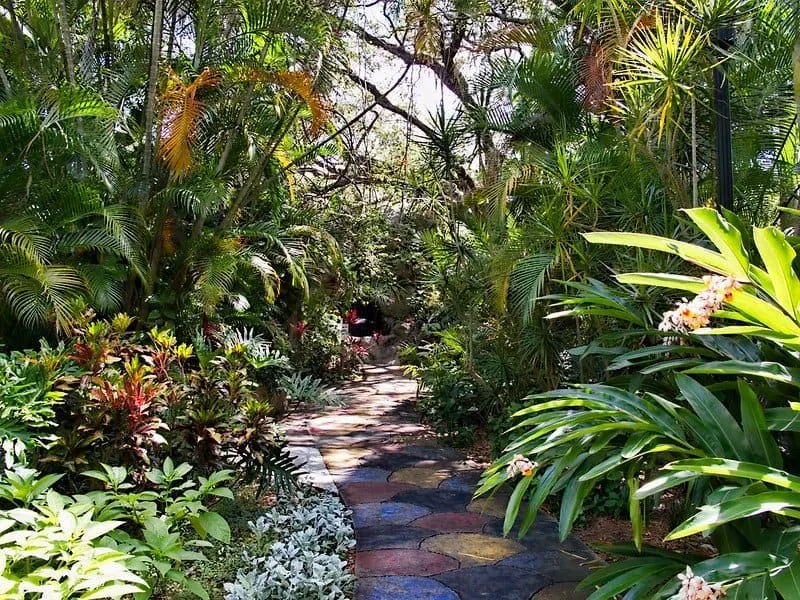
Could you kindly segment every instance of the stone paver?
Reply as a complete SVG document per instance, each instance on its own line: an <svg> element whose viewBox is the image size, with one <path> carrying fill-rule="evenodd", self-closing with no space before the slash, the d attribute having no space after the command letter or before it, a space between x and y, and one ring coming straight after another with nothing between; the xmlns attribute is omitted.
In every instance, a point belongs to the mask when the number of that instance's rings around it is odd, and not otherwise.
<svg viewBox="0 0 800 600"><path fill-rule="evenodd" d="M417 549L382 549L384 550L360 551L356 553L355 571L357 576L403 575L410 576L427 576L436 575L459 568L459 561L453 558L425 550Z"/></svg>
<svg viewBox="0 0 800 600"><path fill-rule="evenodd" d="M466 459L456 450L439 446L431 432L421 425L414 409L416 383L403 377L400 367L366 367L364 379L343 384L338 391L348 399L347 406L328 410L323 414L296 414L286 424L291 443L317 446L344 501L352 510L357 542L355 568L358 581L354 600L516 600L584 598L573 588L589 571L582 565L596 558L577 538L559 542L557 521L540 513L529 532L519 540L514 527L509 538L502 537L502 524L508 493L501 492L491 498L471 499L484 466Z"/></svg>
<svg viewBox="0 0 800 600"><path fill-rule="evenodd" d="M343 484L339 489L340 494L344 502L349 505L369 503L385 501L390 499L401 492L416 488L410 484L386 482L382 481L363 481Z"/></svg>
<svg viewBox="0 0 800 600"><path fill-rule="evenodd" d="M360 578L356 590L356 599L361 600L460 600L459 596L452 590L436 580L423 577L413 577L392 576L388 577L372 577Z"/></svg>
<svg viewBox="0 0 800 600"><path fill-rule="evenodd" d="M422 548L458 559L462 566L476 566L492 564L524 552L525 547L513 540L483 534L469 533L447 533L426 539L422 544Z"/></svg>
<svg viewBox="0 0 800 600"><path fill-rule="evenodd" d="M482 532L484 527L489 521L491 517L474 513L460 512L444 512L425 516L416 520L411 524L417 527L426 528L441 533L465 532L476 533Z"/></svg>

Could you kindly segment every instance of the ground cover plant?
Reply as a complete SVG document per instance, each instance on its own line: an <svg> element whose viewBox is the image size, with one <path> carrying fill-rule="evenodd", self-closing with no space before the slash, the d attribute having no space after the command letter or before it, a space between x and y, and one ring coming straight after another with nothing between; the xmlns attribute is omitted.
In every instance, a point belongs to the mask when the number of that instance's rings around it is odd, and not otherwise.
<svg viewBox="0 0 800 600"><path fill-rule="evenodd" d="M288 455L277 421L285 408L280 401L325 403L329 395L317 379L287 374L288 361L253 332L218 330L214 341L198 336L195 345L179 344L170 331L154 328L147 332L128 331L133 319L118 314L111 322L86 318L72 324L73 336L53 347L44 344L41 350L3 354L5 415L1 432L6 468L0 480L4 541L3 593L11 597L121 597L127 595L166 597L182 591L204 598L209 596L205 586L187 574L190 570L203 575L203 569L192 565L207 561L205 551L217 552L215 544L231 545L231 527L216 505L234 499L233 484L262 493L268 488L291 494L298 469ZM282 377L286 387L266 387L256 379L268 377L271 368L275 382Z"/></svg>
<svg viewBox="0 0 800 600"><path fill-rule="evenodd" d="M248 525L255 537L255 548L244 551L244 559L247 564L239 569L234 581L225 584L225 600L304 599L346 600L352 596L355 580L347 561L347 552L355 546L354 532L348 512L337 497L308 490L290 499L284 499Z"/></svg>

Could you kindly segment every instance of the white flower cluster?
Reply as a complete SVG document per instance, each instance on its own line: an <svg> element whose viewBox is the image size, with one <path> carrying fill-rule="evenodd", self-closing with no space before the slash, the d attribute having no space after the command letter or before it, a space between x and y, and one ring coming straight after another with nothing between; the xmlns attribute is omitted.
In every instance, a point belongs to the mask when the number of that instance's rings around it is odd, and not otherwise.
<svg viewBox="0 0 800 600"><path fill-rule="evenodd" d="M267 513L249 525L258 538L274 538L265 557L245 557L252 567L238 571L235 582L225 584L225 600L347 600L352 597L355 578L348 570L345 555L355 544L354 533L350 520L350 513L334 495L299 492L296 497L281 501Z"/></svg>
<svg viewBox="0 0 800 600"><path fill-rule="evenodd" d="M708 325L711 316L722 308L724 303L732 299L734 291L741 288L741 284L732 277L726 277L716 275L704 277L705 287L694 299L688 301L684 298L682 302L678 303L675 309L665 313L658 329L667 332L672 331L680 333L685 333Z"/></svg>
<svg viewBox="0 0 800 600"><path fill-rule="evenodd" d="M701 577L694 575L691 567L687 566L686 573L677 575L682 583L678 598L681 600L717 600L727 594L720 585L710 585Z"/></svg>
<svg viewBox="0 0 800 600"><path fill-rule="evenodd" d="M507 478L511 479L520 474L526 477L532 476L537 465L521 454L516 454L507 467Z"/></svg>

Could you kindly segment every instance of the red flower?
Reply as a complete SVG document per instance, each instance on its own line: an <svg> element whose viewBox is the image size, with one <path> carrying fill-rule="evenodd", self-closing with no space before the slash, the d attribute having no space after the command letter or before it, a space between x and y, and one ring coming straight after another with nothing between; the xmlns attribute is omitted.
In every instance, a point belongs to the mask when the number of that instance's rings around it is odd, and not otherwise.
<svg viewBox="0 0 800 600"><path fill-rule="evenodd" d="M208 319L207 315L203 315L202 322L202 329L203 335L206 341L212 344L218 344L219 340L217 336L220 330L220 326L212 322Z"/></svg>
<svg viewBox="0 0 800 600"><path fill-rule="evenodd" d="M369 352L367 348L363 344L360 340L350 337L348 340L351 346L351 350L359 357L363 357L367 356Z"/></svg>
<svg viewBox="0 0 800 600"><path fill-rule="evenodd" d="M294 326L295 330L296 330L299 337L301 337L309 328L309 327L306 323L298 321Z"/></svg>
<svg viewBox="0 0 800 600"><path fill-rule="evenodd" d="M355 324L357 320L357 311L354 309L348 310L344 317L344 322L347 324Z"/></svg>

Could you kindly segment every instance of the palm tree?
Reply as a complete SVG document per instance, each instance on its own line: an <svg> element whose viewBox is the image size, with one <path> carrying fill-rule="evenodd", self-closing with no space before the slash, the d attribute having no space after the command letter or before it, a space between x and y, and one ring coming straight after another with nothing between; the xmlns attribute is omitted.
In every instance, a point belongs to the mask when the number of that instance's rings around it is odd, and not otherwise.
<svg viewBox="0 0 800 600"><path fill-rule="evenodd" d="M62 0L52 3L4 3L0 15L3 99L0 103L2 206L0 210L0 252L5 259L0 277L0 304L10 316L32 326L53 323L62 332L83 302L99 311L140 308L145 314L148 300L168 291L182 307L194 293L206 312L229 296L245 269L259 274L267 298L274 299L284 272L292 284L305 288L304 255L309 242L322 236L280 225L274 203L292 202L283 192L292 182L293 158L307 152L306 144L320 134L329 115L322 93L330 85L329 66L337 47L331 40L330 16L303 2L252 0L233 5L221 0L166 4L157 0L154 11L109 0L76 8Z"/></svg>

